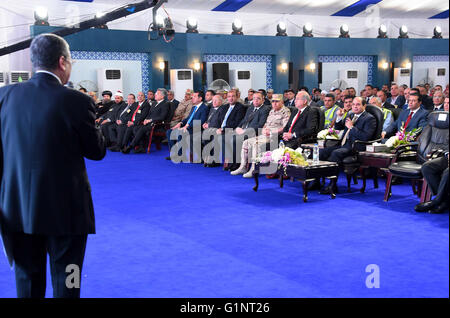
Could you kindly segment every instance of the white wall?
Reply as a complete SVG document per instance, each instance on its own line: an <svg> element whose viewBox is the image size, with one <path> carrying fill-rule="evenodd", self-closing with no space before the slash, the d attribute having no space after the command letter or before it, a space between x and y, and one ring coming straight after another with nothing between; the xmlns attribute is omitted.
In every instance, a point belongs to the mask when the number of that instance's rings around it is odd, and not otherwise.
<svg viewBox="0 0 450 318"><path fill-rule="evenodd" d="M329 91L331 87L333 81L339 78L339 70L357 70L359 78L358 83L358 87L354 87L357 91L357 96L359 93L364 88L368 78L368 62L357 62L335 63L327 63L325 61L322 65L322 83L319 88Z"/></svg>
<svg viewBox="0 0 450 318"><path fill-rule="evenodd" d="M252 73L252 88L256 90L261 88L266 89L267 84L266 75L266 62L251 62L253 63L245 62L229 62L229 70L250 70ZM217 62L207 62L207 87L213 80L213 68L212 64ZM241 94L246 97L246 92L243 92L240 87Z"/></svg>
<svg viewBox="0 0 450 318"><path fill-rule="evenodd" d="M122 69L123 79L123 92L125 97L129 93L138 94L136 93L142 90L142 82L141 61L106 60L77 60L73 66L70 81L72 81L74 85L83 80L90 80L97 84L97 69L102 68L110 68L114 69L117 68Z"/></svg>
<svg viewBox="0 0 450 318"><path fill-rule="evenodd" d="M449 62L413 62L412 67L412 80L413 86L415 86L421 82L422 80L427 78L428 70L428 68L435 68L437 67L442 68L446 68L446 71L445 82L444 86L449 83ZM436 84L438 83L433 83Z"/></svg>

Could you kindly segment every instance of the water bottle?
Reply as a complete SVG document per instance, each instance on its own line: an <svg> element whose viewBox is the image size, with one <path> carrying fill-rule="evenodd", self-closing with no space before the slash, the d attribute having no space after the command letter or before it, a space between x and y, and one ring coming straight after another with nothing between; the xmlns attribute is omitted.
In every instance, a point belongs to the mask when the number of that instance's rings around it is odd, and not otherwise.
<svg viewBox="0 0 450 318"><path fill-rule="evenodd" d="M317 143L314 145L313 152L313 164L318 164L319 162L319 147Z"/></svg>
<svg viewBox="0 0 450 318"><path fill-rule="evenodd" d="M279 142L279 147L280 149L284 149L285 147L284 142L282 141Z"/></svg>

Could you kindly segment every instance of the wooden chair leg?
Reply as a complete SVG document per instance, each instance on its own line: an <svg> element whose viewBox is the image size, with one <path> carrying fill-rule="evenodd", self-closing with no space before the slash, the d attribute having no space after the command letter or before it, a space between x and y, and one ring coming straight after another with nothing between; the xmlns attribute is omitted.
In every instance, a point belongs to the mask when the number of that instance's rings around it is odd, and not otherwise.
<svg viewBox="0 0 450 318"><path fill-rule="evenodd" d="M358 183L358 179L356 174L353 174L353 181L356 186Z"/></svg>
<svg viewBox="0 0 450 318"><path fill-rule="evenodd" d="M411 183L414 196L415 195L417 195L416 182L415 180L411 180Z"/></svg>
<svg viewBox="0 0 450 318"><path fill-rule="evenodd" d="M374 188L377 189L378 189L379 185L378 187L378 168L375 168L375 172L373 178Z"/></svg>
<svg viewBox="0 0 450 318"><path fill-rule="evenodd" d="M352 175L348 174L346 174L347 180L347 192L351 192L351 185Z"/></svg>
<svg viewBox="0 0 450 318"><path fill-rule="evenodd" d="M153 134L154 130L154 126L153 126L150 132L148 145L147 149L147 153L150 153L150 150L152 142Z"/></svg>
<svg viewBox="0 0 450 318"><path fill-rule="evenodd" d="M429 192L429 187L425 179L423 179L422 182L422 186L420 198L420 203L424 203L425 202L430 200L428 199L427 201L427 192Z"/></svg>
<svg viewBox="0 0 450 318"><path fill-rule="evenodd" d="M392 176L393 178L392 173L388 172L387 173L386 187L385 190L384 201L387 202L391 194L391 190Z"/></svg>

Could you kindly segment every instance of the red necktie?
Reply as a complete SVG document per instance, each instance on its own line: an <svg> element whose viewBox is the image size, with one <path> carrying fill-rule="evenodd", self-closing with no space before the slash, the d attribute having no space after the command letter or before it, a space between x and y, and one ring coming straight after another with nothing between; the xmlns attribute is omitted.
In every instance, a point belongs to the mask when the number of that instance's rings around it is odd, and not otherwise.
<svg viewBox="0 0 450 318"><path fill-rule="evenodd" d="M289 130L289 133L293 133L292 132L293 127L300 116L302 112L303 111L299 110L297 115L295 119L293 121L291 126Z"/></svg>
<svg viewBox="0 0 450 318"><path fill-rule="evenodd" d="M141 106L141 104L138 104L138 106L134 113L133 113L131 121L134 122L135 118L135 116L137 112Z"/></svg>
<svg viewBox="0 0 450 318"><path fill-rule="evenodd" d="M412 117L413 113L412 111L411 111L408 117L406 123L405 121L404 129L406 132L406 129Z"/></svg>

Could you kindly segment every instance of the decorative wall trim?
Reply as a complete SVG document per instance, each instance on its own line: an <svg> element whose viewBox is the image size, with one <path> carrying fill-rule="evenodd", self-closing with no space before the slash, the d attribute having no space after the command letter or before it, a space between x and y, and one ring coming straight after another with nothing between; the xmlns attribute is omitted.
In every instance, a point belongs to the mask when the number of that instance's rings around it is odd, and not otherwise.
<svg viewBox="0 0 450 318"><path fill-rule="evenodd" d="M449 56L447 55L418 55L413 57L413 62L449 62Z"/></svg>
<svg viewBox="0 0 450 318"><path fill-rule="evenodd" d="M356 62L363 62L368 63L368 76L367 83L369 84L373 84L373 75L375 74L374 63L374 56L333 56L319 55L318 60L319 62L326 63L335 63Z"/></svg>
<svg viewBox="0 0 450 318"><path fill-rule="evenodd" d="M267 89L272 88L273 83L272 74L272 55L236 55L214 54L204 54L203 57L204 62L245 62L249 63L260 62L266 62L266 83Z"/></svg>
<svg viewBox="0 0 450 318"><path fill-rule="evenodd" d="M79 59L86 60L124 60L141 61L142 84L142 88L143 92L147 92L150 87L150 78L149 67L151 59L151 54L147 53L137 53L115 52L106 52L84 51L71 51L71 57L75 60Z"/></svg>

